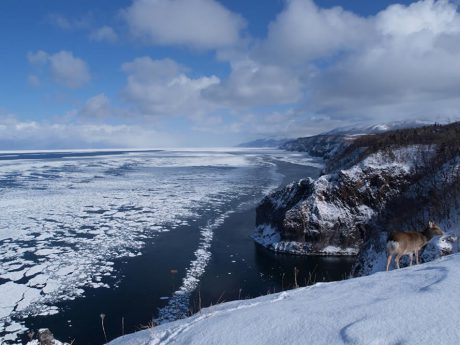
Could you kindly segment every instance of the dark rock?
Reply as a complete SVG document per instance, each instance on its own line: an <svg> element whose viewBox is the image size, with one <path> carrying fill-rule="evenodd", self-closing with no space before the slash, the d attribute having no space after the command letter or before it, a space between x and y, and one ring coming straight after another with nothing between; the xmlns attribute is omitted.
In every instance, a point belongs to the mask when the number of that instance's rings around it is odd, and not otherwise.
<svg viewBox="0 0 460 345"><path fill-rule="evenodd" d="M39 345L55 345L55 340L53 335L49 329L42 329L38 331L38 341Z"/></svg>

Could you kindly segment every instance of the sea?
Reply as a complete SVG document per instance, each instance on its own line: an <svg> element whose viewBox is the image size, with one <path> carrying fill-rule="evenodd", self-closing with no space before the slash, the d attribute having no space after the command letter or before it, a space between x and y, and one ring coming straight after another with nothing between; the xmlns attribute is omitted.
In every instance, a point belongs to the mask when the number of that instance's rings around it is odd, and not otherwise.
<svg viewBox="0 0 460 345"><path fill-rule="evenodd" d="M265 195L301 178L316 177L320 174L322 162L305 154L278 150L228 148L192 149L153 150L81 150L0 152L0 339L7 344L25 344L37 329L49 328L57 339L77 344L102 344L121 335L192 315L209 306L232 300L251 298L317 282L340 280L349 276L353 262L353 257L313 257L278 254L256 245L250 237L255 228L256 207Z"/></svg>

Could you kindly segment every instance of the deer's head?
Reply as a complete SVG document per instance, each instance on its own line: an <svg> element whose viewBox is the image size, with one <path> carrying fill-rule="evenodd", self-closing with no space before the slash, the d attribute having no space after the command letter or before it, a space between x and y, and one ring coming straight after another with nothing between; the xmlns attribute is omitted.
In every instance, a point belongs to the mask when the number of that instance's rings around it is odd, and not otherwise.
<svg viewBox="0 0 460 345"><path fill-rule="evenodd" d="M444 234L444 233L439 226L434 223L435 222L429 221L428 226L428 231L431 235L432 236L440 236Z"/></svg>

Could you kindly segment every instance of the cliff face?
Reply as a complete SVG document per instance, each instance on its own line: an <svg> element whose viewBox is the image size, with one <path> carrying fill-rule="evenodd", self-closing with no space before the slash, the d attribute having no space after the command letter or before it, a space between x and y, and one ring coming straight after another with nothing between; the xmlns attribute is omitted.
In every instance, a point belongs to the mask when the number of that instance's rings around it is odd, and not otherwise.
<svg viewBox="0 0 460 345"><path fill-rule="evenodd" d="M300 138L288 141L281 145L280 148L289 151L297 151L306 152L314 157L320 157L326 159L330 158L337 154L349 145L353 138L342 134L333 134L329 135L319 135L310 137Z"/></svg>
<svg viewBox="0 0 460 345"><path fill-rule="evenodd" d="M360 254L355 272L364 275L380 268L385 249L386 232L393 230L419 230L431 219L441 224L450 234L450 239L442 238L443 244L429 244L426 256L428 261L428 251L434 257L443 252L456 251L456 233L455 224L459 214L457 202L460 198L460 124L444 126L430 126L417 129L408 129L371 136L365 136L343 141L332 150L326 149L326 173L316 180L307 179L296 182L265 197L257 209L256 230L253 237L259 243L273 250L297 254L338 255ZM318 138L312 140L313 145L319 145Z"/></svg>
<svg viewBox="0 0 460 345"><path fill-rule="evenodd" d="M410 147L392 152L398 156L398 161L392 161L388 154L379 153L372 155L353 167L322 176L316 180L306 179L289 185L285 188L265 197L257 209L257 228L254 237L257 242L275 250L285 252L324 255L330 254L343 255L357 254L367 238L369 223L386 205L410 185L412 178L413 164L400 162L406 159L413 163L415 157L431 148Z"/></svg>

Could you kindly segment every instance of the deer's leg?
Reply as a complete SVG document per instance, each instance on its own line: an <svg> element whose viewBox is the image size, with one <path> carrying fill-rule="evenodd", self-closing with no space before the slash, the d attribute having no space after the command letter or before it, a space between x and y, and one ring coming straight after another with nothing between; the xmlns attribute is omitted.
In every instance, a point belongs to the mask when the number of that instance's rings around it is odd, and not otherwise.
<svg viewBox="0 0 460 345"><path fill-rule="evenodd" d="M412 266L413 258L413 253L411 253L409 254L410 262L410 266Z"/></svg>
<svg viewBox="0 0 460 345"><path fill-rule="evenodd" d="M392 256L392 254L390 254L389 256L388 254L386 269L386 271L389 271L389 267L391 262Z"/></svg>
<svg viewBox="0 0 460 345"><path fill-rule="evenodd" d="M399 254L397 254L395 258L396 267L399 269L400 267L399 262L401 255Z"/></svg>
<svg viewBox="0 0 460 345"><path fill-rule="evenodd" d="M419 250L415 251L416 264L418 265L419 263L419 251L417 251Z"/></svg>

